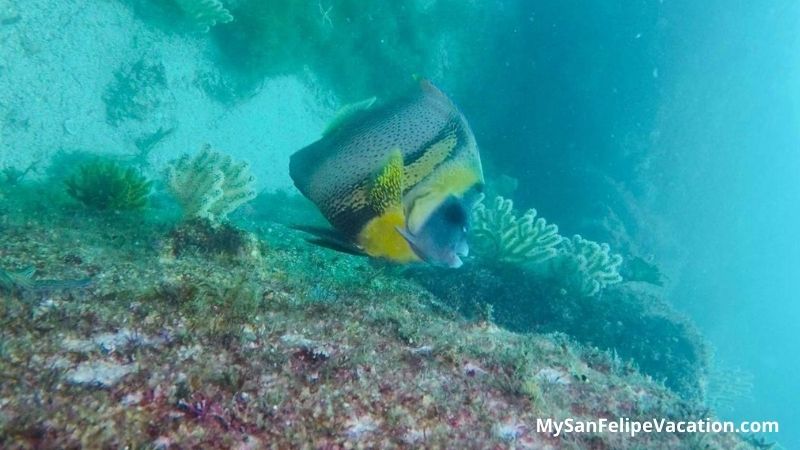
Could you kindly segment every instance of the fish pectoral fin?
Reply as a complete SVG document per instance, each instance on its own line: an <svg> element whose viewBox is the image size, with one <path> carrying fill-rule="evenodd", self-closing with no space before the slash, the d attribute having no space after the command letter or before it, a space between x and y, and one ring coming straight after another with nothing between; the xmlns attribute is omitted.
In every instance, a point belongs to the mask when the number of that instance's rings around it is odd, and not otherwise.
<svg viewBox="0 0 800 450"><path fill-rule="evenodd" d="M395 227L396 231L405 239L409 246L417 257L424 261L428 262L428 259L424 253L418 245L416 239L412 233L407 230L400 227Z"/></svg>
<svg viewBox="0 0 800 450"><path fill-rule="evenodd" d="M396 149L391 152L387 162L378 174L374 179L369 189L368 198L369 205L375 213L379 216L392 209L398 209L402 211L402 198L403 186L404 164L402 154L400 149Z"/></svg>
<svg viewBox="0 0 800 450"><path fill-rule="evenodd" d="M365 256L364 251L357 245L341 233L333 229L324 227L301 225L294 225L290 228L313 235L313 238L307 238L306 241L312 244L344 253L360 256Z"/></svg>
<svg viewBox="0 0 800 450"><path fill-rule="evenodd" d="M305 240L312 244L339 252L357 256L368 256L359 247L349 242L337 241L321 238L311 238Z"/></svg>

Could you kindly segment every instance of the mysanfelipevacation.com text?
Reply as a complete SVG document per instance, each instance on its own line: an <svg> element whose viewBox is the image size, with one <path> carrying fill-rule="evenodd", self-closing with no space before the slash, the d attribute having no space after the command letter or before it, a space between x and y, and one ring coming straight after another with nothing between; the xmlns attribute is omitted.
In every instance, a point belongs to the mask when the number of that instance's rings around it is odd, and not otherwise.
<svg viewBox="0 0 800 450"><path fill-rule="evenodd" d="M563 434L580 433L624 433L634 437L638 434L643 433L726 433L730 432L745 433L779 433L779 425L777 421L744 421L740 422L712 420L708 419L692 421L675 421L666 419L632 420L625 418L612 419L602 418L594 420L581 420L570 418L559 420L537 418L536 423L537 432L544 433L557 437Z"/></svg>

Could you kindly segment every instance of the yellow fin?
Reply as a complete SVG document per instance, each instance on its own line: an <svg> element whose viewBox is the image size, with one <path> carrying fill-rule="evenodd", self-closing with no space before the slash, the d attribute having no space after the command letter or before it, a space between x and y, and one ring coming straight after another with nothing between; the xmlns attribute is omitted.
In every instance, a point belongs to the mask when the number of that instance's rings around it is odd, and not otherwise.
<svg viewBox="0 0 800 450"><path fill-rule="evenodd" d="M376 177L371 185L368 196L368 201L370 206L379 216L388 210L398 208L402 210L401 204L402 200L404 167L401 150L397 149L391 152L387 163Z"/></svg>
<svg viewBox="0 0 800 450"><path fill-rule="evenodd" d="M376 97L370 97L370 98L346 105L340 108L336 113L334 117L327 126L323 132L323 136L327 136L347 122L357 114L370 108L376 102Z"/></svg>

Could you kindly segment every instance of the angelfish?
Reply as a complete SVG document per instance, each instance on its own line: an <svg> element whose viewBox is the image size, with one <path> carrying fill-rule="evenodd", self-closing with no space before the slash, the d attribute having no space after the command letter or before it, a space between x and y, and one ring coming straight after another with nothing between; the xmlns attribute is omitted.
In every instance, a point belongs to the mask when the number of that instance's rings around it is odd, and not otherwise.
<svg viewBox="0 0 800 450"><path fill-rule="evenodd" d="M484 183L479 152L473 133L463 115L443 93L427 80L418 80L406 95L380 105L375 105L374 98L343 109L344 113L336 117L320 139L291 155L290 174L296 187L317 206L334 229L325 231L308 227L302 228L317 235L316 243L341 250L402 263L419 261L454 268L462 265L462 258L468 254L467 234L471 209L483 188Z"/></svg>

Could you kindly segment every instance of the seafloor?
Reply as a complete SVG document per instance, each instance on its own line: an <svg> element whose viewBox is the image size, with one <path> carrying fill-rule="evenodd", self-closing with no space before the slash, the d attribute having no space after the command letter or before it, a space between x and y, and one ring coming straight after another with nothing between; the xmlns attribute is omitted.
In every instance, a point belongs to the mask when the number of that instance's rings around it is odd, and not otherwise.
<svg viewBox="0 0 800 450"><path fill-rule="evenodd" d="M3 189L0 205L0 263L10 276L0 294L0 443L1 448L361 448L741 449L753 447L736 434L641 434L633 439L623 434L574 434L555 437L536 431L536 418L703 419L710 411L702 405L683 399L610 353L579 344L562 334L516 334L485 320L468 319L407 276L404 269L307 245L302 234L268 218L271 214L289 221L303 219L288 197L274 196L272 213L262 215L247 205L235 218L236 227L214 227L202 222L178 223L157 200L150 210L123 214L91 212L56 195L41 184L26 184ZM37 270L32 280L13 272L31 266Z"/></svg>

